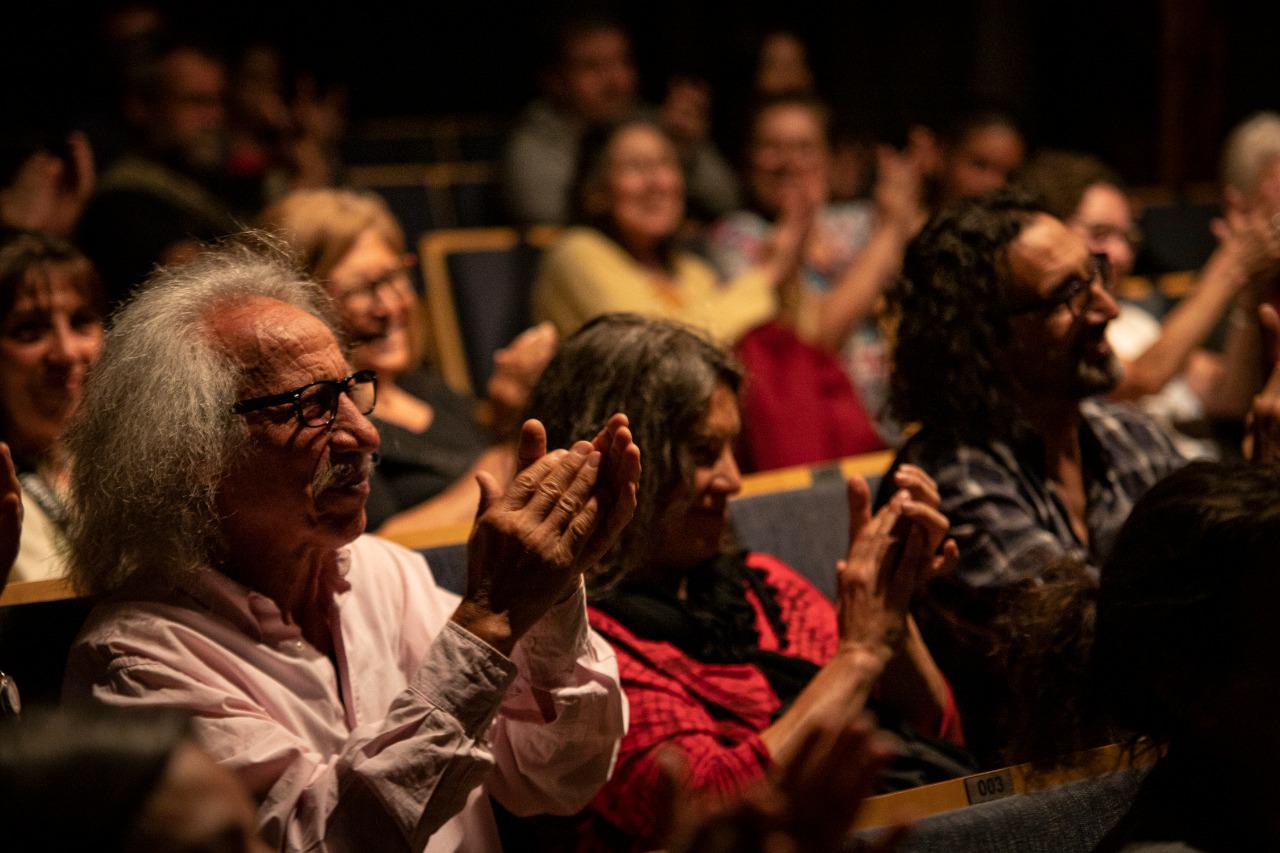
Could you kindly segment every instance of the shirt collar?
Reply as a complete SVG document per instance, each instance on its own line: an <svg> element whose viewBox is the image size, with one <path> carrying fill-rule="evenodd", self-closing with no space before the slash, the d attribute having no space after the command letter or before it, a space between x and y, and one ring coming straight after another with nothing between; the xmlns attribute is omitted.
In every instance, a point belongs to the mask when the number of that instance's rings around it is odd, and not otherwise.
<svg viewBox="0 0 1280 853"><path fill-rule="evenodd" d="M205 566L198 570L187 593L207 610L226 619L257 641L273 644L302 638L300 627L284 614L273 599L248 587L211 567ZM336 606L340 597L351 589L351 584L346 578L351 566L350 546L345 546L338 550L336 572L325 579Z"/></svg>

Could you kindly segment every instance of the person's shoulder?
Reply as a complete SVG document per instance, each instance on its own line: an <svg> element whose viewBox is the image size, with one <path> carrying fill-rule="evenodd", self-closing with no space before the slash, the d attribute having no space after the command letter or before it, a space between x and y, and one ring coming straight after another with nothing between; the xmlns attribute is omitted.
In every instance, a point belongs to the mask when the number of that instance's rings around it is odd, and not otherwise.
<svg viewBox="0 0 1280 853"><path fill-rule="evenodd" d="M544 99L534 99L522 110L511 131L510 139L511 143L547 141L557 141L562 138L572 137L572 125L563 114Z"/></svg>
<svg viewBox="0 0 1280 853"><path fill-rule="evenodd" d="M616 242L599 230L588 226L577 225L565 228L546 253L547 259L585 254L614 254L623 251Z"/></svg>
<svg viewBox="0 0 1280 853"><path fill-rule="evenodd" d="M968 479L974 471L1007 469L1013 464L1012 451L1006 444L996 441L984 444L973 443L927 427L912 435L898 452L890 469L890 473L902 464L911 464L924 470L941 485L944 479Z"/></svg>
<svg viewBox="0 0 1280 853"><path fill-rule="evenodd" d="M1122 433L1134 440L1149 444L1157 444L1163 449L1173 450L1173 442L1164 429L1156 420L1132 404L1097 397L1083 400L1080 405L1081 414L1096 432Z"/></svg>

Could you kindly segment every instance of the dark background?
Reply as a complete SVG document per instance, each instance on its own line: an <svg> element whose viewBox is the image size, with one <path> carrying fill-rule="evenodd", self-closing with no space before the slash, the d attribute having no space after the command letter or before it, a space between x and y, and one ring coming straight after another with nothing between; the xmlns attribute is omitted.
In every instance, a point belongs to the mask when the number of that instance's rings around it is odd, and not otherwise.
<svg viewBox="0 0 1280 853"><path fill-rule="evenodd" d="M754 40L771 26L793 29L807 40L820 87L846 125L892 140L908 120L944 121L949 110L962 105L992 105L1007 108L1023 123L1033 143L1089 150L1116 165L1131 183L1179 186L1215 178L1218 146L1231 125L1256 109L1280 107L1280 4L1211 3L1206 0L1115 2L1039 3L1010 0L958 0L950 3L876 2L821 3L791 0L769 4L659 1L586 6L611 12L631 28L647 97L658 100L669 73L696 73L712 81L720 116L744 96ZM388 116L476 114L510 117L535 93L539 54L551 23L573 6L531 3L421 2L405 6L376 3L234 2L175 4L166 10L176 27L227 51L257 39L279 44L294 67L314 71L322 81L349 83L353 122ZM113 108L97 38L103 4L56 1L10 5L0 26L0 65L4 70L4 123L74 124Z"/></svg>

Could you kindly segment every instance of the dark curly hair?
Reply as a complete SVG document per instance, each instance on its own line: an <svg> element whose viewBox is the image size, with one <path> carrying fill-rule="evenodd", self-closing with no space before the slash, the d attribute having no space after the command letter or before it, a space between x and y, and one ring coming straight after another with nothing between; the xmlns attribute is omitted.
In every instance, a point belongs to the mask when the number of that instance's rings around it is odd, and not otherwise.
<svg viewBox="0 0 1280 853"><path fill-rule="evenodd" d="M1194 715L1198 709L1212 709L1217 685L1225 672L1241 670L1260 653L1249 633L1255 629L1259 589L1270 589L1275 572L1275 555L1280 552L1280 466L1198 462L1181 469L1155 485L1133 508L1102 570L1093 658L1095 686L1117 723L1159 745L1196 737ZM1274 660L1274 650L1260 651Z"/></svg>
<svg viewBox="0 0 1280 853"><path fill-rule="evenodd" d="M550 448L565 447L576 440L593 436L614 412L627 413L633 437L643 456L636 514L617 544L588 580L594 590L606 588L629 572L647 563L660 545L656 540L656 527L669 497L682 482L691 485L695 468L688 447L690 437L706 415L712 394L719 384L738 392L743 372L731 356L698 331L675 322L616 312L595 318L564 342L544 371L530 398L528 416L544 422Z"/></svg>
<svg viewBox="0 0 1280 853"><path fill-rule="evenodd" d="M902 276L890 296L899 321L890 398L895 415L904 422L919 422L937 432L985 443L995 437L1014 435L1020 422L1012 401L1011 384L1001 351L1009 344L1007 247L1043 208L1036 196L1014 189L1002 189L981 198L960 203L937 214L908 247Z"/></svg>

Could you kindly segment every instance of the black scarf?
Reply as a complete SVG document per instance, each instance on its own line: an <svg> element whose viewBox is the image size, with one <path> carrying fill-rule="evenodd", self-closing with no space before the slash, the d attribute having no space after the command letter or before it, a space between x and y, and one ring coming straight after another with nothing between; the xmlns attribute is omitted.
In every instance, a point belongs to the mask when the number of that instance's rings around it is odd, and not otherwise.
<svg viewBox="0 0 1280 853"><path fill-rule="evenodd" d="M787 647L786 626L773 589L765 582L765 572L746 565L746 550L716 556L694 568L686 575L685 598L648 584L625 581L592 601L593 605L623 623L629 630L643 638L670 642L687 655L703 663L750 664L760 669L782 704L775 716L784 712L817 672L820 666L804 659L761 649L755 611L747 597L748 590L755 593L784 651Z"/></svg>

